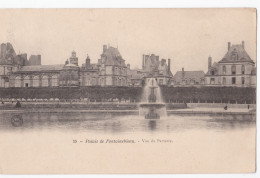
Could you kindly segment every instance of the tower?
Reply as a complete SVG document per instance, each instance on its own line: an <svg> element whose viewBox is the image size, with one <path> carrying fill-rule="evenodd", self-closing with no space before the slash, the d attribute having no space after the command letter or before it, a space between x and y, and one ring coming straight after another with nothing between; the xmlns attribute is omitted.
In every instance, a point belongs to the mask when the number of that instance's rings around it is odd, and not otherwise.
<svg viewBox="0 0 260 178"><path fill-rule="evenodd" d="M90 59L88 55L87 54L86 63L86 68L89 68L90 66Z"/></svg>
<svg viewBox="0 0 260 178"><path fill-rule="evenodd" d="M74 51L73 50L70 58L70 63L75 65L78 66L78 57L76 57L76 52Z"/></svg>

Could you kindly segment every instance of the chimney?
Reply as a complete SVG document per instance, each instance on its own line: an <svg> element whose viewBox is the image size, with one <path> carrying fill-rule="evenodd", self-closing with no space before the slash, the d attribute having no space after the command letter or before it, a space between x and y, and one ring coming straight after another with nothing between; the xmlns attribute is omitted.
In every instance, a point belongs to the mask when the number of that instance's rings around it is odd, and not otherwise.
<svg viewBox="0 0 260 178"><path fill-rule="evenodd" d="M145 55L145 65L147 61L148 59L149 61L149 55Z"/></svg>
<svg viewBox="0 0 260 178"><path fill-rule="evenodd" d="M86 68L89 68L90 66L90 59L88 55L87 54L86 63Z"/></svg>
<svg viewBox="0 0 260 178"><path fill-rule="evenodd" d="M183 79L185 75L184 68L182 68L182 77Z"/></svg>
<svg viewBox="0 0 260 178"><path fill-rule="evenodd" d="M145 67L145 55L143 54L142 67L143 70Z"/></svg>
<svg viewBox="0 0 260 178"><path fill-rule="evenodd" d="M156 58L157 63L159 60L159 56L155 56Z"/></svg>
<svg viewBox="0 0 260 178"><path fill-rule="evenodd" d="M171 63L171 59L168 59L168 71L170 72L171 71L170 68Z"/></svg>
<svg viewBox="0 0 260 178"><path fill-rule="evenodd" d="M107 49L107 45L103 45L103 53L105 53Z"/></svg>
<svg viewBox="0 0 260 178"><path fill-rule="evenodd" d="M245 49L245 44L243 40L242 43L242 48Z"/></svg>
<svg viewBox="0 0 260 178"><path fill-rule="evenodd" d="M210 55L208 58L208 69L210 69L212 65L212 57Z"/></svg>
<svg viewBox="0 0 260 178"><path fill-rule="evenodd" d="M228 51L230 48L231 44L232 43L228 42Z"/></svg>

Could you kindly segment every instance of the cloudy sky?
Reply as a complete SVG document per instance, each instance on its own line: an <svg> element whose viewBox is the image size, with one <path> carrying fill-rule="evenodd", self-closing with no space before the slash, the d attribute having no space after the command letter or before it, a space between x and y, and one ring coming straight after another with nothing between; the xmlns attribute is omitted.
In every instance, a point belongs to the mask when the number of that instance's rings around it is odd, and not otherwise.
<svg viewBox="0 0 260 178"><path fill-rule="evenodd" d="M23 9L10 10L1 10L0 17L1 21L0 34L0 43L11 42L17 54L20 53L35 54L42 54L42 64L62 64L70 55L72 50L76 50L80 65L85 61L87 54L90 56L92 63L96 63L102 52L102 44L109 44L118 48L126 63L130 63L132 68L141 68L142 62L142 54L155 54L165 59L172 58L171 68L173 73L179 70L183 67L187 70L202 70L206 72L207 68L207 59L210 54L214 61L218 61L223 57L227 50L227 42L229 41L233 44L240 44L243 39L245 42L245 47L248 53L255 62L256 58L256 18L254 9Z"/></svg>

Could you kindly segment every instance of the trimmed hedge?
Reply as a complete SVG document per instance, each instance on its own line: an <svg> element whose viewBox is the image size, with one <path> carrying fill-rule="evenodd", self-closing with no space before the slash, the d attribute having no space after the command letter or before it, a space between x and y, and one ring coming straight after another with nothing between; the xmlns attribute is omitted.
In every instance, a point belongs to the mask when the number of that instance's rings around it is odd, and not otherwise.
<svg viewBox="0 0 260 178"><path fill-rule="evenodd" d="M90 100L94 100L99 101L118 98L119 99L130 99L131 101L140 102L142 95L142 88L136 87L107 87L89 86L91 87L71 88L7 88L0 88L0 98L39 98L43 99L47 98L72 99L89 98ZM213 103L211 102L220 103L246 103L256 103L256 88L234 87L210 87L204 86L202 87L161 87L162 95L165 102L184 102L188 103L192 102L197 103L197 102L206 103L204 102Z"/></svg>

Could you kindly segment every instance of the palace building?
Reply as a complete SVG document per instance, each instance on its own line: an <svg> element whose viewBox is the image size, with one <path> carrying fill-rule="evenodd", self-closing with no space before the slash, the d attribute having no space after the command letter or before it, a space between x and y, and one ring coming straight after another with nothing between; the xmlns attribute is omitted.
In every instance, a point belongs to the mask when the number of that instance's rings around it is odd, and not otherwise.
<svg viewBox="0 0 260 178"><path fill-rule="evenodd" d="M64 64L56 65L41 65L41 59L39 55L32 55L28 61L26 53L21 55L16 55L15 51L10 43L1 45L0 72L0 78L1 80L0 87L6 87L4 88L13 87L68 87L91 86L128 86L127 73L127 67L124 60L119 52L117 48L105 45L103 47L103 52L97 64L91 64L89 56L88 55L82 67L78 67L78 58L75 51L72 51L71 56Z"/></svg>
<svg viewBox="0 0 260 178"><path fill-rule="evenodd" d="M256 85L256 69L255 64L245 50L245 44L243 40L241 44L231 45L230 41L229 43L228 41L228 50L226 54L224 56L218 63L214 62L212 65L212 59L210 56L208 59L208 71L205 76L206 82L207 85L212 86L225 86L248 87L255 87Z"/></svg>
<svg viewBox="0 0 260 178"><path fill-rule="evenodd" d="M103 45L102 53L96 63L91 63L91 58L87 55L85 62L79 67L78 58L75 51L72 51L71 56L65 62L65 64L53 65L41 65L41 55L32 55L27 60L27 54L17 54L10 43L1 44L0 49L0 87L8 88L9 87L74 87L97 86L118 86L141 87L145 85L146 79L153 78L157 81L158 85L165 86L198 86L202 85L209 86L224 86L247 87L256 87L256 69L255 64L245 50L245 43L233 45L229 42L227 52L221 60L212 64L212 58L208 57L208 70L206 74L202 71L185 71L184 68L173 75L170 68L171 62L169 58L167 63L165 58L160 60L158 56L154 54L142 56L142 69L130 69L130 64L126 64L118 49L111 46Z"/></svg>
<svg viewBox="0 0 260 178"><path fill-rule="evenodd" d="M205 83L205 73L202 71L185 71L183 67L182 70L183 71L177 71L176 73L171 80L171 85L174 86L189 86L204 85Z"/></svg>

